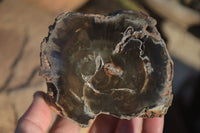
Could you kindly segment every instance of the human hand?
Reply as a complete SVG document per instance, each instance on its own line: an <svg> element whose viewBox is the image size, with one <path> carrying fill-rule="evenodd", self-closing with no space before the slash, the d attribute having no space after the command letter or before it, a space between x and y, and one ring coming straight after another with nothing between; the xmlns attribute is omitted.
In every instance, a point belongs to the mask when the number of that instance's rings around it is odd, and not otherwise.
<svg viewBox="0 0 200 133"><path fill-rule="evenodd" d="M107 115L99 115L95 120L91 127L89 131L89 133L142 133L162 133L164 120L164 117L158 118L145 119L139 118L134 118L130 120L123 120ZM15 133L43 133L47 132L48 129L52 118L51 111L47 103L45 102L43 96L45 95L41 92L37 92L34 96L34 98L33 102L30 106L29 108L19 121L15 131ZM58 117L53 125L50 130L50 133L67 133L78 133L79 131L79 126L69 120L64 118Z"/></svg>

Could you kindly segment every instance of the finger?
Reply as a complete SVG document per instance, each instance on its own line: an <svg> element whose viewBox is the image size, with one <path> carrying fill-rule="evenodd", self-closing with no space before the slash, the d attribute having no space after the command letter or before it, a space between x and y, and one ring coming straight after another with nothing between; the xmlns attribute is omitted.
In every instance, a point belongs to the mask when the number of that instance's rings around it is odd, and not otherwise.
<svg viewBox="0 0 200 133"><path fill-rule="evenodd" d="M51 121L52 116L51 115L51 111L48 105L44 100L44 97L43 99L44 93L42 92L36 92L34 96L34 99L31 105L27 111L21 118L18 123L17 127L15 131L15 133L42 133L46 132Z"/></svg>
<svg viewBox="0 0 200 133"><path fill-rule="evenodd" d="M50 133L52 132L53 133L67 133L65 132L70 133L78 133L79 131L79 126L70 120L66 118L61 118L63 117L58 116L52 127L50 131Z"/></svg>
<svg viewBox="0 0 200 133"><path fill-rule="evenodd" d="M144 121L143 124L143 129L142 133L162 133L163 132L164 120L164 116L162 117L149 118L142 120Z"/></svg>
<svg viewBox="0 0 200 133"><path fill-rule="evenodd" d="M118 122L117 128L115 132L116 133L141 133L142 129L142 125L143 119L141 118L134 118L130 120L127 120L123 119Z"/></svg>
<svg viewBox="0 0 200 133"><path fill-rule="evenodd" d="M109 115L102 114L98 116L97 117L91 127L89 133L111 133L115 131L117 124L119 119Z"/></svg>

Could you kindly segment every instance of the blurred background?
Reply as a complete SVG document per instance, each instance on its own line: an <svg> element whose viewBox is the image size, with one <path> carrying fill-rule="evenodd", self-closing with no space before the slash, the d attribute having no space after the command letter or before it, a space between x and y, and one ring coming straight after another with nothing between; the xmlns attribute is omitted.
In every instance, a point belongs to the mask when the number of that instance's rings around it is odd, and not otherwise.
<svg viewBox="0 0 200 133"><path fill-rule="evenodd" d="M40 50L40 44L44 37L47 36L49 25L53 24L55 17L59 14L65 11L76 11L88 13L94 13L107 14L117 10L128 9L139 10L144 12L155 18L157 21L157 27L166 43L174 62L174 73L173 88L174 100L165 118L164 133L200 133L200 115L199 111L200 103L200 24L200 0L56 0L0 0L0 133L13 133L18 120L31 103L33 94L38 90L46 91L46 87L45 80L38 75L39 70L40 60L39 54ZM84 129L80 132L87 132L87 129Z"/></svg>

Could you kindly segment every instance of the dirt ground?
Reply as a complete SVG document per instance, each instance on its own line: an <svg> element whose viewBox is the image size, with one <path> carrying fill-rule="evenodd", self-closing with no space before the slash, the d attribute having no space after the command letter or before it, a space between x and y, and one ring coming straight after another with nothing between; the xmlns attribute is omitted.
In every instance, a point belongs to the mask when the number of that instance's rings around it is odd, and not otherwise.
<svg viewBox="0 0 200 133"><path fill-rule="evenodd" d="M88 2L87 0L80 0L77 5L71 3L71 6L59 8L59 5L53 9L49 8L49 5L35 3L30 0L2 0L0 3L0 66L0 133L13 133L18 120L26 110L32 101L34 92L40 90L46 92L46 87L45 80L39 76L39 71L40 59L39 55L40 51L40 44L44 37L47 36L48 30L48 26L52 24L57 15L67 8L70 11L80 11L85 12L106 14L110 12L126 8L116 0L112 0L108 2L105 0L92 0ZM173 91L175 98L174 106L169 110L169 114L166 117L165 131L174 132L180 132L185 128L179 129L187 125L181 114L177 115L180 111L182 106L177 105L185 94L179 93L183 87L182 88L183 83L187 81L191 84L191 78L196 80L200 73L200 37L194 35L176 23L167 19L162 19L162 23L158 23L163 36L166 38L169 51L173 58L175 66L175 73L173 85ZM174 117L175 116L174 126L171 126L170 123ZM86 128L81 132L87 132ZM191 98L190 94L187 98ZM166 129L167 126L170 129Z"/></svg>

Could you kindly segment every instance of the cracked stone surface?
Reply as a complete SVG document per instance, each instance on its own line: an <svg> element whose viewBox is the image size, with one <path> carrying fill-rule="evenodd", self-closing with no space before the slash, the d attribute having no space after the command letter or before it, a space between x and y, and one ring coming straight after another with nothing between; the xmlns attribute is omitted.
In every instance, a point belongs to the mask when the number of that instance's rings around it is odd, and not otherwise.
<svg viewBox="0 0 200 133"><path fill-rule="evenodd" d="M100 15L77 13L65 13L57 17L55 22L50 28L49 35L44 40L41 45L41 75L46 78L48 89L48 94L47 98L60 115L65 116L77 122L82 126L87 126L90 119L101 113L108 114L124 119L130 119L136 117L152 117L165 115L172 101L172 92L171 88L173 73L173 63L166 48L165 44L155 26L156 22L154 19L140 12L134 11L120 11L106 16Z"/></svg>

